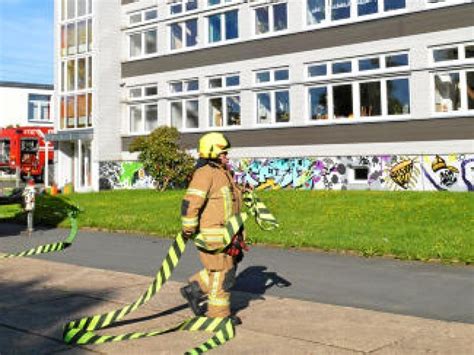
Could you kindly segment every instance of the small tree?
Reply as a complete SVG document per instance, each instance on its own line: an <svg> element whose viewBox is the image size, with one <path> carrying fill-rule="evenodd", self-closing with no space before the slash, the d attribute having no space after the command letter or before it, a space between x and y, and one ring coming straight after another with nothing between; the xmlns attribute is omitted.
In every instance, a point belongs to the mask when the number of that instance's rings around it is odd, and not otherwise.
<svg viewBox="0 0 474 355"><path fill-rule="evenodd" d="M191 173L194 165L194 159L185 151L180 148L178 143L179 137L179 133L177 129L173 127L161 126L156 129L149 135L145 137L138 137L132 142L129 148L130 152L140 152L139 157L139 161L143 163L145 171L154 178L160 191L166 190L171 184L175 186L181 186L184 184Z"/></svg>

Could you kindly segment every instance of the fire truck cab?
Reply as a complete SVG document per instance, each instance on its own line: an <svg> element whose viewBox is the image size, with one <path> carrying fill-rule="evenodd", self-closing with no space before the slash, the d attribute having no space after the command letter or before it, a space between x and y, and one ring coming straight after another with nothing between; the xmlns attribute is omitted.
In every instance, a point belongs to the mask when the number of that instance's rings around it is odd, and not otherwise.
<svg viewBox="0 0 474 355"><path fill-rule="evenodd" d="M47 149L48 152L46 157L46 143L44 139L46 134L53 132L53 128L45 127L17 127L13 128L6 128L0 129L0 170L4 171L10 174L14 174L19 167L22 180L29 176L39 182L43 181L44 175L45 163L52 164L54 159L54 145L49 141Z"/></svg>

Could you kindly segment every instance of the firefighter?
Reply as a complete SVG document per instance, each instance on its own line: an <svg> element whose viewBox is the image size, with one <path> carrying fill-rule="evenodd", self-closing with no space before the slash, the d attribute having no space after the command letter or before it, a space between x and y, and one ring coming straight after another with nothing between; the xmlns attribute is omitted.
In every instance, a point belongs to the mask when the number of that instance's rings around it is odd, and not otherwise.
<svg viewBox="0 0 474 355"><path fill-rule="evenodd" d="M190 307L196 315L203 315L203 311L200 307L200 300L207 295L208 302L207 317L230 317L234 325L242 324L240 318L231 314L230 303L230 289L235 284L236 268L237 263L242 259L242 246L245 246L243 239L243 228L233 237L231 245L226 247L223 242L224 228L225 223L231 216L240 212L242 204L242 190L237 186L229 169L227 154L231 144L223 134L214 132L205 134L200 138L198 146L199 157L190 183L182 202L181 210L182 220L182 235L189 240L196 234L200 232L208 248L199 248L199 255L204 268L189 279L189 284L181 289L181 294L187 301ZM210 252L206 249L217 250L223 250L216 252Z"/></svg>

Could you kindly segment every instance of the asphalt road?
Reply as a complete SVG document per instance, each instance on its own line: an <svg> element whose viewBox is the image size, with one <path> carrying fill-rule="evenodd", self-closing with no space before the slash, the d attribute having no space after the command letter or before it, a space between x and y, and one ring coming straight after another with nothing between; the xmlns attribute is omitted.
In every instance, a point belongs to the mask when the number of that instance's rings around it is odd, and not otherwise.
<svg viewBox="0 0 474 355"><path fill-rule="evenodd" d="M253 247L240 265L236 289L253 293L257 299L268 295L293 298L329 304L340 305L441 320L474 323L474 266L453 266L372 258L368 259L352 256L261 247ZM41 259L150 276L154 276L168 250L171 240L134 235L80 231L74 245L63 252L36 256ZM67 236L68 230L55 229L37 231L31 238L20 234L21 228L15 225L0 224L0 252L16 252L48 242L57 241ZM194 246L189 245L172 277L175 281L184 281L201 267Z"/></svg>

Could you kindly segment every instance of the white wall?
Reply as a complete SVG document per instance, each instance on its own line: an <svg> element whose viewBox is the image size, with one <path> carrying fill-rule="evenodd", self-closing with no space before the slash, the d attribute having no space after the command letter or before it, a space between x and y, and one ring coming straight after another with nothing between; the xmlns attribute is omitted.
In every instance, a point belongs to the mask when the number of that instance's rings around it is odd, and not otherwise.
<svg viewBox="0 0 474 355"><path fill-rule="evenodd" d="M23 88L0 86L0 127L4 127L10 125L16 126L17 125L23 126L42 125L52 125L52 115L50 115L50 122L34 121L28 122L28 94L52 95L54 91L50 90L27 88Z"/></svg>

